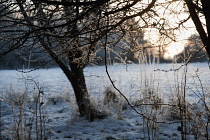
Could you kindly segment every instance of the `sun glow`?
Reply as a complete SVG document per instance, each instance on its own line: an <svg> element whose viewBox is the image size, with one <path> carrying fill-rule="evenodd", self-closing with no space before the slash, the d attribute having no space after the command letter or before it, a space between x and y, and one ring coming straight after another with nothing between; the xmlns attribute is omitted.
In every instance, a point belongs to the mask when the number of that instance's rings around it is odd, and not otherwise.
<svg viewBox="0 0 210 140"><path fill-rule="evenodd" d="M161 47L165 53L164 54L164 58L171 59L173 59L175 55L176 55L182 52L184 48L188 43L188 39L191 35L196 33L196 31L194 27L194 25L191 19L185 21L189 16L188 12L185 10L187 10L182 1L171 2L173 1L171 0L158 0L158 2L156 6L155 5L155 10L158 16L154 17L152 17L147 21L156 25L156 26L145 29L145 39L153 46L161 46Z"/></svg>

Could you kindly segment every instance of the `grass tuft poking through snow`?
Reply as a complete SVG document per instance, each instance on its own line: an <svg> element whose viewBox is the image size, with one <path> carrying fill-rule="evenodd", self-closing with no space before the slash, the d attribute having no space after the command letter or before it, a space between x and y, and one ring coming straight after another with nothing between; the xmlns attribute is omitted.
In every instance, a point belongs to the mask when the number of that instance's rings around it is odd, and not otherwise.
<svg viewBox="0 0 210 140"><path fill-rule="evenodd" d="M103 103L105 111L109 114L115 117L120 120L123 120L124 118L122 114L122 112L125 108L126 110L126 105L125 100L121 96L115 89L111 87L107 87L103 93L104 93L104 96Z"/></svg>

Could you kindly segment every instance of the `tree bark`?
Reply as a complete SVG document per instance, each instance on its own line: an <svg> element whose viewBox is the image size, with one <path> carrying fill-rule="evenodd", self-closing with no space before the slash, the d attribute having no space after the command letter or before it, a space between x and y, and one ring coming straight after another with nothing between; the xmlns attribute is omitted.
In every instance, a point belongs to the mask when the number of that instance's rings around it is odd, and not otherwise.
<svg viewBox="0 0 210 140"><path fill-rule="evenodd" d="M207 51L210 57L210 10L209 5L210 7L210 1L208 0L201 0L202 5L203 9L203 11L205 18L206 22L207 34L207 42L205 43Z"/></svg>
<svg viewBox="0 0 210 140"><path fill-rule="evenodd" d="M94 107L91 102L89 98L87 89L85 81L85 77L84 75L83 68L81 67L79 67L79 65L75 63L71 63L70 66L71 70L73 74L73 75L70 79L70 81L72 85L75 95L79 110L81 116L85 116L87 120L92 121L94 120L95 116L94 114L98 112L94 109Z"/></svg>

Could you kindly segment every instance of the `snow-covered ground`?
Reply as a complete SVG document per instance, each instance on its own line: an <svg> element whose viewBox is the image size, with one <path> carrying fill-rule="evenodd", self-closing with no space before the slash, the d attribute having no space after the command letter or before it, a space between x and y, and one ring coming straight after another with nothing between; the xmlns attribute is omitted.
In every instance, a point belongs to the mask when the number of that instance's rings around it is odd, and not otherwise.
<svg viewBox="0 0 210 140"><path fill-rule="evenodd" d="M112 139L123 140L158 139L182 139L180 127L182 127L179 119L178 119L180 112L173 106L176 102L178 97L185 94L186 104L190 104L188 111L191 117L186 119L186 135L187 139L205 138L208 136L207 129L209 132L205 116L208 104L210 77L210 71L207 63L193 63L186 66L182 64L177 64L125 65L117 65L109 66L108 70L115 85L129 100L140 114L137 113L128 106L125 101L120 98L118 103L114 103L104 104L104 93L107 89L111 89L118 94L112 87L110 80L109 80L104 66L88 67L85 70L86 82L90 96L93 102L98 109L107 113L108 117L104 119L98 119L93 122L89 122L82 118L78 117L78 113L72 88L69 82L62 71L58 68L37 70L29 73L23 73L13 70L0 70L0 76L1 110L1 115L0 133L3 139L19 138L31 135L35 140L37 135L45 137L48 139L53 139L104 140L108 140ZM35 101L39 102L38 107ZM24 98L25 102L21 103ZM40 96L40 100L36 99ZM17 133L22 135L17 136ZM123 109L121 113L121 106Z"/></svg>

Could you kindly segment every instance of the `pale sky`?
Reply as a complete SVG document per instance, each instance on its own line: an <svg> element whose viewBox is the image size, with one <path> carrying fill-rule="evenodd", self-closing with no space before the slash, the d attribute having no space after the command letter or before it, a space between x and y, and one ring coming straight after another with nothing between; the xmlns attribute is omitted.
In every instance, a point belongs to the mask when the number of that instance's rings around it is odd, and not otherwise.
<svg viewBox="0 0 210 140"><path fill-rule="evenodd" d="M173 33L169 33L169 35L173 37L176 41L177 42L172 41L171 43L171 39L167 39L159 34L159 30L154 28L149 28L145 30L145 39L149 41L152 45L156 46L166 44L164 48L166 52L164 55L165 58L173 58L176 54L180 53L187 44L187 39L193 34L197 33L194 27L194 25L191 19L190 19L182 25L178 30L174 30ZM164 21L164 25L163 25L165 29L177 27L179 22L185 19L189 16L186 12L187 9L183 8L183 4L182 1L172 2L174 3L169 4L168 2L173 0L158 0L158 5L160 5L155 7L155 8L159 17L152 17L149 22L153 22L157 23L158 22L162 24ZM149 0L145 0L143 1L147 1ZM162 20L159 19L162 18Z"/></svg>

